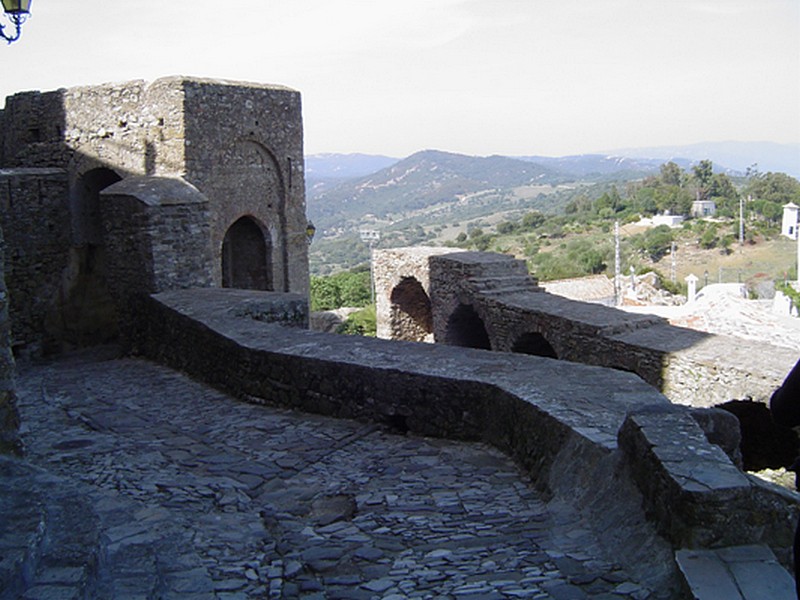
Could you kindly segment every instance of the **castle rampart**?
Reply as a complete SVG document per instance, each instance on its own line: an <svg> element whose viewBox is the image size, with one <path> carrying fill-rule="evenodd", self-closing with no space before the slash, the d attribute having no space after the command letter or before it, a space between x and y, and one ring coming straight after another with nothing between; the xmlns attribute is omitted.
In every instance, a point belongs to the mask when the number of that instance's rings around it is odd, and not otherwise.
<svg viewBox="0 0 800 600"><path fill-rule="evenodd" d="M399 431L488 442L514 457L546 494L580 504L620 557L634 567L656 546L699 548L766 542L787 562L796 498L739 471L719 448L710 444L687 409L671 405L661 394L632 374L546 358L459 348L445 345L392 342L302 331L264 322L294 313L290 302L276 295L206 289L167 292L154 296L139 307L136 346L147 355L254 402L265 402L322 414L383 423Z"/></svg>

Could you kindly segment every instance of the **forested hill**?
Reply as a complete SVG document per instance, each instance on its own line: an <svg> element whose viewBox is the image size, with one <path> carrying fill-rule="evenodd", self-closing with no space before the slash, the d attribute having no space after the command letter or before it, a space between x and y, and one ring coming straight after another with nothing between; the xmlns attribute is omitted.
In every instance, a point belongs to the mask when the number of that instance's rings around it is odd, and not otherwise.
<svg viewBox="0 0 800 600"><path fill-rule="evenodd" d="M308 214L318 227L326 228L341 225L369 214L381 219L391 215L409 213L437 205L455 203L465 196L488 190L504 190L523 186L561 183L572 178L533 162L498 156L476 157L431 150L426 150L414 154L390 166L365 177L344 181L337 185L315 190L312 182L308 195Z"/></svg>

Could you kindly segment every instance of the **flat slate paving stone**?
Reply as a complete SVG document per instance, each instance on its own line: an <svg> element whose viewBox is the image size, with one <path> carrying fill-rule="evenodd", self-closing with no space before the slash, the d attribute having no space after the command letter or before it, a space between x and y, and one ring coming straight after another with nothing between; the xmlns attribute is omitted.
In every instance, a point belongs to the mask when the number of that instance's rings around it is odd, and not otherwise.
<svg viewBox="0 0 800 600"><path fill-rule="evenodd" d="M243 403L172 370L144 360L125 358L97 361L85 354L38 365L22 365L17 382L27 460L59 476L77 481L99 493L98 511L113 510L116 519L104 534L106 543L147 542L165 535L166 523L182 534L165 553L163 539L153 547L155 565L172 575L162 579L175 585L164 594L226 598L400 598L539 598L590 597L606 594L621 598L642 597L643 587L626 575L590 536L588 527L562 503L557 515L506 456L485 445L397 435L376 426ZM620 593L620 580L630 582L637 595ZM126 506L132 506L129 526L120 515ZM568 534L574 529L582 532L576 540ZM649 598L668 598L653 591Z"/></svg>

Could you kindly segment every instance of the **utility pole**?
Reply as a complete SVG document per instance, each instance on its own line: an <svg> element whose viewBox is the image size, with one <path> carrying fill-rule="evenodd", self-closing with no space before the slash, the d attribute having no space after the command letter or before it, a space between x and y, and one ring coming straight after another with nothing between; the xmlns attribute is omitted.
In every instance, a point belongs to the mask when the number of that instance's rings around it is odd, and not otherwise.
<svg viewBox="0 0 800 600"><path fill-rule="evenodd" d="M677 264L676 266L676 261L677 243L673 241L671 244L670 255L671 253L671 279L672 283L676 283L677 277L676 270Z"/></svg>
<svg viewBox="0 0 800 600"><path fill-rule="evenodd" d="M744 198L740 196L739 209L739 242L740 248L743 247L744 241ZM748 199L749 202L749 196Z"/></svg>

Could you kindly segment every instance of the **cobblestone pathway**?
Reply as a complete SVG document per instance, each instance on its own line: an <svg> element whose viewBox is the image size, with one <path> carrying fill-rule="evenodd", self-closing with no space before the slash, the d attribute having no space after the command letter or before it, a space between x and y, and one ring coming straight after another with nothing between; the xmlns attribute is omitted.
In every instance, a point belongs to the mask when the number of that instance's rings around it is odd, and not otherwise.
<svg viewBox="0 0 800 600"><path fill-rule="evenodd" d="M73 598L90 577L78 559L92 539L91 522L100 548L92 577L93 595L100 598L293 598L328 599L475 598L608 599L652 597L650 591L635 583L601 551L592 536L567 506L546 504L505 456L486 446L394 434L374 425L331 419L242 403L170 370L145 361L74 356L60 362L24 369L17 380L28 460L59 477L79 480L86 499L58 493L58 482L50 482L51 498L62 512L61 546L73 548L71 557L42 558L26 598ZM33 511L31 498L25 502L6 499L5 513L24 521Z"/></svg>

